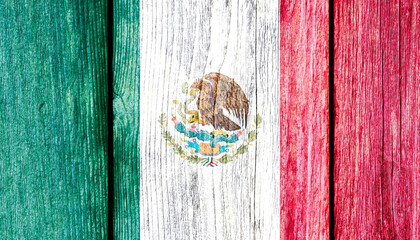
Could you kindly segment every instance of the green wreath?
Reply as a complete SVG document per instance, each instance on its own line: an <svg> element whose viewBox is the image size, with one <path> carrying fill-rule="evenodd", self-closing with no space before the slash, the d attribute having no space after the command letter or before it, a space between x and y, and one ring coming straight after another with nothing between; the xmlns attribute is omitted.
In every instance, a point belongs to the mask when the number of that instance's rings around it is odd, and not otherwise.
<svg viewBox="0 0 420 240"><path fill-rule="evenodd" d="M244 143L240 145L237 149L232 151L228 153L224 153L220 158L215 158L203 157L199 156L195 153L190 153L193 155L189 155L187 151L183 149L182 145L175 142L175 139L167 129L168 123L166 114L161 114L158 121L162 130L162 136L169 146L171 146L175 154L185 159L191 163L196 164L201 164L213 167L219 164L225 164L231 162L235 159L239 158L238 154L239 155L243 155L249 151L249 147L251 143L257 140L258 130L263 120L259 114L254 117L254 121L251 129L246 136ZM182 123L186 124L188 123L187 118L187 107L193 100L194 102L194 97L189 97L186 101L182 102L178 102L177 100L173 100L173 103L177 105L177 114L180 118ZM184 82L182 85L182 93L187 94L188 92L188 82Z"/></svg>
<svg viewBox="0 0 420 240"><path fill-rule="evenodd" d="M180 155L181 158L184 158L188 161L194 164L198 164L209 165L209 158L200 157L195 154L191 155L188 155L188 152L184 150L181 144L175 142L175 139L167 129L168 123L166 114L161 114L158 121L162 130L162 136L163 138L173 150L176 155ZM231 154L226 153L221 157L216 159L212 159L212 163L215 163L208 166L215 167L218 163L223 164L228 163L232 161L236 158L239 158L238 155L242 155L248 152L250 144L257 140L258 130L262 121L261 115L257 114L255 118L252 126L252 130L247 134L247 137L244 141L236 150L232 150Z"/></svg>

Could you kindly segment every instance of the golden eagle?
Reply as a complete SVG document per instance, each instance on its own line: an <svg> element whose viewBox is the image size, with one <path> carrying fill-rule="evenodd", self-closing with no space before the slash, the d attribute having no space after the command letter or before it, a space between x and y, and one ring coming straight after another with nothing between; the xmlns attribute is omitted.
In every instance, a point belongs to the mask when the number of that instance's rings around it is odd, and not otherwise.
<svg viewBox="0 0 420 240"><path fill-rule="evenodd" d="M238 130L242 127L224 115L227 113L231 114L240 120L241 123L246 127L249 105L246 96L239 85L232 79L220 73L210 73L205 75L204 79L200 79L194 82L190 87L190 94L195 97L197 96L197 92L199 92L197 103L197 107L200 112L200 116L192 116L192 121L198 121L203 125L207 125L211 124L216 130L223 129L230 131Z"/></svg>

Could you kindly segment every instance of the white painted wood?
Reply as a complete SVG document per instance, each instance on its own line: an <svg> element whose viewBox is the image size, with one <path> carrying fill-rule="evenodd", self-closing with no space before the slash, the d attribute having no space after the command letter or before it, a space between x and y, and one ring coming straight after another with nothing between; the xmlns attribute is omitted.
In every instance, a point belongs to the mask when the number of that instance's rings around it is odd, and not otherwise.
<svg viewBox="0 0 420 240"><path fill-rule="evenodd" d="M261 132L267 133L267 135L259 138L257 144L256 187L255 185L255 205L258 206L255 211L255 219L257 225L255 239L280 239L280 150L280 132L279 128L280 118L280 83L279 79L280 73L280 65L279 16L279 1L264 0L257 3L257 40L256 47L257 89L257 110L264 120L264 124L262 124Z"/></svg>
<svg viewBox="0 0 420 240"><path fill-rule="evenodd" d="M214 0L196 1L190 0L180 1L164 0L160 1L144 0L141 4L141 96L140 100L141 110L140 129L141 137L141 204L140 209L141 239L279 239L280 218L279 199L279 148L279 23L278 2L269 0L237 1ZM242 87L250 102L249 121L252 121L257 112L264 118L257 141L253 143L248 152L232 162L212 168L190 163L176 155L163 138L157 121L161 113L176 113L176 105L171 102L175 99L182 99L181 84L186 81L191 82L209 72L219 72L233 78ZM169 121L168 128L174 128Z"/></svg>

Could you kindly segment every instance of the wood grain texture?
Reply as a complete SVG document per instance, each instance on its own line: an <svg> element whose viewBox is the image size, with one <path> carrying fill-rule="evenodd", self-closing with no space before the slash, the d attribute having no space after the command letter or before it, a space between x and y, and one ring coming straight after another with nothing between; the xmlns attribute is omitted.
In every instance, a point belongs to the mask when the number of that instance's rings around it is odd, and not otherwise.
<svg viewBox="0 0 420 240"><path fill-rule="evenodd" d="M9 0L0 2L0 116L0 235L2 239L105 239L107 230L107 149L106 82L105 1L21 1Z"/></svg>
<svg viewBox="0 0 420 240"><path fill-rule="evenodd" d="M336 1L334 8L335 34L335 80L335 165L334 169L335 185L335 213L336 221L335 230L337 239L419 239L419 173L418 141L419 131L418 94L419 90L418 75L419 50L418 41L419 32L418 19L419 4L415 1L381 0L383 1Z"/></svg>
<svg viewBox="0 0 420 240"><path fill-rule="evenodd" d="M329 239L329 146L328 100L329 96L328 79L328 1L323 0L319 1L280 1L280 110L280 162L280 201L281 212L280 239Z"/></svg>
<svg viewBox="0 0 420 240"><path fill-rule="evenodd" d="M115 239L139 239L140 237L140 169L140 130L139 126L140 116L140 5L139 1L126 0L114 0L114 75L113 84L114 140L114 217L113 222Z"/></svg>
<svg viewBox="0 0 420 240"><path fill-rule="evenodd" d="M147 0L141 2L141 59L140 63L141 73L140 125L141 129L140 148L141 159L140 194L140 235L142 239L275 239L280 238L279 179L279 98L279 26L278 1L227 1L221 0L209 1L155 1ZM176 106L172 101L183 97L180 86L186 81L192 81L210 72L219 72L233 78L243 89L249 100L250 120L258 112L263 118L262 128L255 145L249 147L249 151L232 162L212 168L192 164L176 155L162 137L158 121L160 114L165 113L169 116L176 111ZM170 121L168 127L175 128Z"/></svg>
<svg viewBox="0 0 420 240"><path fill-rule="evenodd" d="M279 5L278 1L264 0L266 1L257 1L256 7L257 15L256 48L256 76L257 74L256 97L257 111L262 115L264 120L260 130L263 133L269 133L267 136L259 135L256 147L257 156L255 168L256 177L255 186L255 234L252 239L274 239L276 240L280 238L280 187L279 183L280 175L280 153L278 150L280 146L280 131L279 127L280 115L280 83L279 79L280 73L279 59L281 54L279 36L280 32L279 17Z"/></svg>
<svg viewBox="0 0 420 240"><path fill-rule="evenodd" d="M413 239L420 239L420 131L420 45L419 41L420 37L420 2L412 0L411 1L401 1L399 17L400 25L400 84L401 100L400 105L401 109L401 162L394 165L395 185L393 195L397 208L394 214L397 228L396 230L397 234L400 238Z"/></svg>

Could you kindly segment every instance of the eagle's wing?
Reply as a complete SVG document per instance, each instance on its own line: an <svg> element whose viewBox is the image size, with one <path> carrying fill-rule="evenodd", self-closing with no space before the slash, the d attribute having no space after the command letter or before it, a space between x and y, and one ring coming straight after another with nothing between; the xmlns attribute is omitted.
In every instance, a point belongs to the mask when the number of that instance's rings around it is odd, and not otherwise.
<svg viewBox="0 0 420 240"><path fill-rule="evenodd" d="M217 84L216 95L215 115L223 112L223 109L225 109L231 114L237 118L241 121L242 125L246 127L247 119L249 108L248 100L246 96L240 86L232 79L224 75L220 74L219 79Z"/></svg>
<svg viewBox="0 0 420 240"><path fill-rule="evenodd" d="M201 88L199 96L197 102L197 107L200 111L200 116L202 123L202 125L205 125L214 124L214 120L215 98L215 92L211 84L207 82L204 82Z"/></svg>

